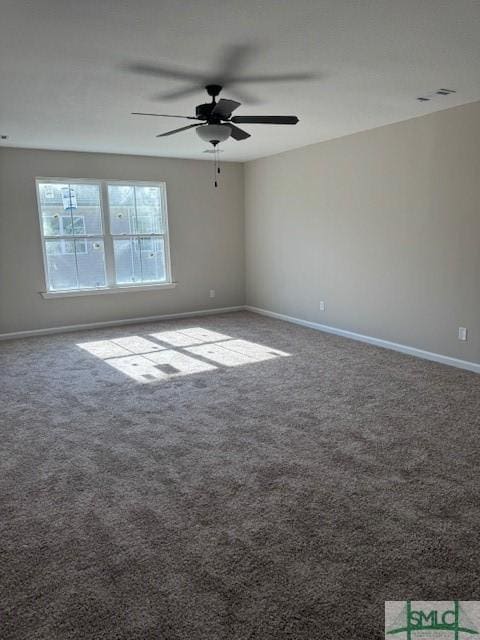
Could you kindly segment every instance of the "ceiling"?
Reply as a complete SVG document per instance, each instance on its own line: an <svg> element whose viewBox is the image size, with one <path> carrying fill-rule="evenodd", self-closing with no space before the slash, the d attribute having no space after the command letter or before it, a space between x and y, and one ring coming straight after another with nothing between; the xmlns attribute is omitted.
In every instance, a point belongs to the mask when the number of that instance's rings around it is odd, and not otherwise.
<svg viewBox="0 0 480 640"><path fill-rule="evenodd" d="M131 110L193 115L195 105L205 101L206 94L202 93L168 102L158 99L159 94L185 87L185 82L137 75L128 70L128 64L142 62L186 68L209 73L220 65L226 46L249 44L256 51L244 68L245 75L311 71L316 78L302 81L237 86L256 97L259 104L243 104L237 114L297 114L301 122L295 126L241 125L253 135L243 142L224 142L222 160L245 161L480 99L480 4L479 0L143 0L2 0L0 27L0 133L10 137L0 145L34 148L62 149L208 159L202 153L206 146L192 130L158 140L155 134L188 124L185 120L132 117ZM443 88L456 89L456 93L419 103L415 97ZM233 88L222 97L236 97Z"/></svg>

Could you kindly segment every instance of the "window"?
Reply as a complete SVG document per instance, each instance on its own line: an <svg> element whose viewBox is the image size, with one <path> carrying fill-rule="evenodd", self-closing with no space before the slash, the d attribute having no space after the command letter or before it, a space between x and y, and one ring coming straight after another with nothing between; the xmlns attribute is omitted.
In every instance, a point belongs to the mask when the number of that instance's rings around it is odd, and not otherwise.
<svg viewBox="0 0 480 640"><path fill-rule="evenodd" d="M133 182L37 179L37 192L45 265L47 292L52 293L99 290L114 290L171 283L169 256L165 185Z"/></svg>
<svg viewBox="0 0 480 640"><path fill-rule="evenodd" d="M166 225L162 203L162 194L160 188L156 186L113 184L108 184L108 197L110 216L110 228L112 236L117 280L117 284L163 282L167 279L165 253L165 229Z"/></svg>

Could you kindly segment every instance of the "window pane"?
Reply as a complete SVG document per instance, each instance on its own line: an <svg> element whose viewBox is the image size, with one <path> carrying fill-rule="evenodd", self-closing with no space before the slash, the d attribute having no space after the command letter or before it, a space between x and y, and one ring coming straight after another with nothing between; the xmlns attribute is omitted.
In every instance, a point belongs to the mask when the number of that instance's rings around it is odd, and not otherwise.
<svg viewBox="0 0 480 640"><path fill-rule="evenodd" d="M49 240L45 240L48 271L49 285L49 290L65 290L101 287L106 285L105 270L104 248L102 239L60 240Z"/></svg>
<svg viewBox="0 0 480 640"><path fill-rule="evenodd" d="M62 194L64 190L68 190L68 184L64 183L52 184L54 183L41 183L39 187L40 205L43 230L44 235L56 236L57 235L62 235L61 228L61 219L64 215L68 217L70 215L65 210L63 204Z"/></svg>
<svg viewBox="0 0 480 640"><path fill-rule="evenodd" d="M115 235L144 234L165 233L164 215L162 205L162 187L148 186L122 185L108 185L111 233Z"/></svg>
<svg viewBox="0 0 480 640"><path fill-rule="evenodd" d="M128 239L114 239L114 247L117 284L126 284L146 282L164 282L166 278L165 253L164 238L130 238Z"/></svg>
<svg viewBox="0 0 480 640"><path fill-rule="evenodd" d="M159 187L137 186L135 188L137 220L137 232L141 234L147 234L164 233L164 227L162 211L162 203L161 190Z"/></svg>
<svg viewBox="0 0 480 640"><path fill-rule="evenodd" d="M67 240L46 240L46 255L48 270L49 290L61 290L78 289L78 284L75 255L73 241Z"/></svg>
<svg viewBox="0 0 480 640"><path fill-rule="evenodd" d="M75 240L77 254L78 278L80 288L93 288L106 286L104 244L102 239L86 239L84 240Z"/></svg>
<svg viewBox="0 0 480 640"><path fill-rule="evenodd" d="M142 273L143 277L143 282L161 282L166 280L164 238L140 238L141 258Z"/></svg>
<svg viewBox="0 0 480 640"><path fill-rule="evenodd" d="M70 190L75 197L70 203L65 203L71 205L70 213L73 220L74 233L78 235L98 235L102 234L102 222L100 202L100 186L97 184L70 184Z"/></svg>
<svg viewBox="0 0 480 640"><path fill-rule="evenodd" d="M117 185L108 185L108 192L110 219L110 227L112 235L132 234L136 233L135 208L135 195L133 186Z"/></svg>
<svg viewBox="0 0 480 640"><path fill-rule="evenodd" d="M114 239L114 248L116 275L116 280L117 284L129 284L137 282L142 282L141 272L140 253L138 250L138 238L130 238L128 239Z"/></svg>
<svg viewBox="0 0 480 640"><path fill-rule="evenodd" d="M100 188L98 184L41 183L39 187L41 215L44 235L48 236L71 235L98 235L102 233L102 227L100 201Z"/></svg>

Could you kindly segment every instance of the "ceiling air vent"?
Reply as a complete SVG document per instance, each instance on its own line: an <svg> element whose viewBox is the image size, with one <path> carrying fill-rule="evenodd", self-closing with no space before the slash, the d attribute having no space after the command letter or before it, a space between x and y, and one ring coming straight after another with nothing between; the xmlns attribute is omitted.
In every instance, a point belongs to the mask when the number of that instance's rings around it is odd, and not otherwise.
<svg viewBox="0 0 480 640"><path fill-rule="evenodd" d="M437 90L423 96L418 97L416 98L417 100L422 102L429 101L436 97L437 96L446 96L457 92L454 90L443 88L441 88Z"/></svg>

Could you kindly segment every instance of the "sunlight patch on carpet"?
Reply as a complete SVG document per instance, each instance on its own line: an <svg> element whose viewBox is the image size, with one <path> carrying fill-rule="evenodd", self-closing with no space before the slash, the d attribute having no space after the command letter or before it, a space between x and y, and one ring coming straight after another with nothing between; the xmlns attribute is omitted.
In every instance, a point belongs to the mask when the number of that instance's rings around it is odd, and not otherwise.
<svg viewBox="0 0 480 640"><path fill-rule="evenodd" d="M155 341L136 335L120 337L115 339L78 343L77 346L103 361L120 372L138 382L145 383L165 380L176 377L216 370L220 367L232 367L254 363L290 355L289 353L199 327L194 327L175 331L167 331L149 334Z"/></svg>

